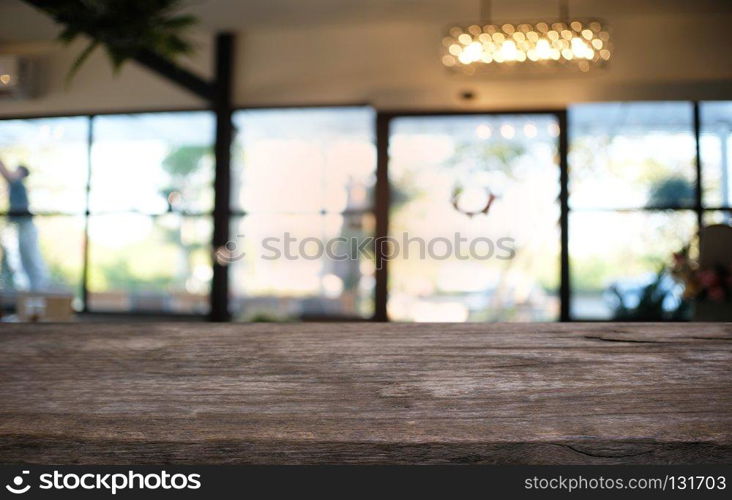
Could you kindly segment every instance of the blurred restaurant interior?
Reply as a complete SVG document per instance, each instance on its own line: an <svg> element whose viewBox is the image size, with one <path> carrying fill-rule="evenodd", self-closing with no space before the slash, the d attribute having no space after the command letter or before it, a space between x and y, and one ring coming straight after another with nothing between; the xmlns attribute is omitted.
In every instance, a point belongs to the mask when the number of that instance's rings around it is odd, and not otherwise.
<svg viewBox="0 0 732 500"><path fill-rule="evenodd" d="M368 0L270 0L266 2L196 1L181 4L197 21L187 34L195 50L176 59L184 69L210 77L222 69L216 53L216 33L231 33L231 144L226 154L216 149L222 109L133 60L115 71L103 50L97 50L70 76L69 70L87 42L83 37L65 45L56 40L63 27L27 1L0 0L0 160L5 180L0 182L0 315L2 321L353 321L450 322L656 321L732 321L732 2L721 0ZM456 237L490 246L511 241L510 258L443 251ZM375 242L347 260L324 254L324 242L377 241L392 239L389 258ZM298 256L273 258L262 249L288 235L302 243Z"/></svg>

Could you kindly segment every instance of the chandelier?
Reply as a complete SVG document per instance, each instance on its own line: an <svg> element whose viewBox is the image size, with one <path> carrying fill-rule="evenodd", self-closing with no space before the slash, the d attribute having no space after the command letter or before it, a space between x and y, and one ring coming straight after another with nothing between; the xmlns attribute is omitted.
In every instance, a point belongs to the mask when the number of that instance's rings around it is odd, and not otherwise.
<svg viewBox="0 0 732 500"><path fill-rule="evenodd" d="M534 22L504 23L482 22L464 25L456 25L449 28L442 41L443 50L442 62L446 67L471 74L480 69L529 67L536 68L570 67L586 72L595 67L603 67L611 56L610 36L604 23L598 19L570 19L565 0L560 5L560 19L552 21L547 20ZM490 1L484 0L481 4L481 18L490 19Z"/></svg>

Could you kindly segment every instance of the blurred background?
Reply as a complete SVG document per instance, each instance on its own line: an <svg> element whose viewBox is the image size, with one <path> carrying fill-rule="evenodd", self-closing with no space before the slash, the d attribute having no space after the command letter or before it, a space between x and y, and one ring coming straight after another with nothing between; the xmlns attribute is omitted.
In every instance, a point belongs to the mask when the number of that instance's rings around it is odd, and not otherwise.
<svg viewBox="0 0 732 500"><path fill-rule="evenodd" d="M212 35L224 29L237 34L235 47L230 182L215 189L215 113L200 99L132 61L115 74L102 52L93 54L68 84L67 71L84 44L59 45L55 39L61 29L48 16L19 0L0 0L0 70L22 60L33 62L32 88L0 92L0 158L9 174L0 185L0 303L3 321L210 320L216 266L226 267L226 307L233 321L360 320L425 321L732 321L732 153L732 61L729 57L732 4L724 1L597 0L551 1L332 0L247 2L197 1L183 6L200 20L191 33L197 50L179 61L191 71L212 75ZM512 32L541 33L541 20L562 18L568 8L570 19L603 19L594 68L555 66L523 71L516 55L510 68L477 68L450 57L455 25L474 42L488 31L470 32L471 22L505 20ZM262 241L287 234L303 239L390 237L491 239L511 238L516 252L512 259L426 258L400 253L382 269L372 251L346 262L327 258L269 259L262 257ZM231 203L225 216L235 258L217 263L213 236L216 190L227 190ZM18 204L19 182L27 196L27 210ZM17 177L21 165L30 175Z"/></svg>

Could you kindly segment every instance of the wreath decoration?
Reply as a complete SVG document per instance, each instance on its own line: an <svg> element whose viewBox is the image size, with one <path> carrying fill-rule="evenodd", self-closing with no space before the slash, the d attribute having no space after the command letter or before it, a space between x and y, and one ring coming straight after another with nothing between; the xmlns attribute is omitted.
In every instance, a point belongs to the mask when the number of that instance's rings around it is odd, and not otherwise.
<svg viewBox="0 0 732 500"><path fill-rule="evenodd" d="M461 207L459 202L460 198L464 191L464 187L457 186L452 190L451 201L452 206L455 210L471 218L478 215L487 215L491 208L497 197L490 189L484 188L486 196L486 201L483 206L476 210L467 210Z"/></svg>

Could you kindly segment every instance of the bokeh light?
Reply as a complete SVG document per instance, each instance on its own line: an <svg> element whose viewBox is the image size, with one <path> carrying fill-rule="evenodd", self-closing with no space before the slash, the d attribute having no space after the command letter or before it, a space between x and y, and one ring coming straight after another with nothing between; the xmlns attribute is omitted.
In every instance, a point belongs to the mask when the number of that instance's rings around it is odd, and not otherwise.
<svg viewBox="0 0 732 500"><path fill-rule="evenodd" d="M442 40L443 51L442 62L447 67L473 74L477 68L502 67L509 67L526 62L533 66L556 67L560 66L571 67L583 72L589 71L593 68L604 66L611 57L610 36L606 26L600 20L572 20L571 22L504 24L453 26Z"/></svg>

